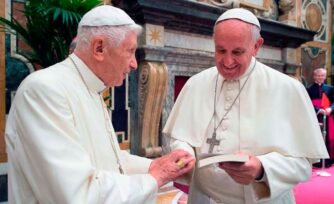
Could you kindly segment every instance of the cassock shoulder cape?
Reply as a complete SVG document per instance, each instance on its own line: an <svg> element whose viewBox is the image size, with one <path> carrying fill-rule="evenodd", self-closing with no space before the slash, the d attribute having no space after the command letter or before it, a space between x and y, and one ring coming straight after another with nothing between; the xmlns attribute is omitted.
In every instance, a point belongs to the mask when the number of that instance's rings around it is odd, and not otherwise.
<svg viewBox="0 0 334 204"><path fill-rule="evenodd" d="M78 71L69 58L53 66L36 72L28 76L21 84L17 92L7 120L6 133L6 139L8 158L8 195L9 203L27 204L44 203L55 203L59 204L74 203L81 204L114 203L131 204L135 203L146 204L156 203L157 189L157 181L147 173L152 160L132 155L120 150L112 124L110 133L104 125L111 122L105 117L100 96L98 92L103 90L105 86L76 55L72 53L71 57L77 65ZM118 152L123 168L126 174L122 176L119 172L114 150ZM115 144L115 150L111 144L113 140ZM79 74L78 69L82 75L82 79Z"/></svg>
<svg viewBox="0 0 334 204"><path fill-rule="evenodd" d="M241 150L245 150L255 155L262 155L271 152L277 152L286 156L301 157L305 157L314 161L320 158L327 158L328 154L325 147L315 113L310 99L304 86L298 81L271 68L257 61L257 64L240 96L240 143ZM209 123L213 116L213 104L216 78L218 74L217 67L212 67L190 78L185 85L179 95L163 131L166 135L185 142L194 147L200 147L204 141L206 133ZM219 75L218 84L222 83L223 78Z"/></svg>

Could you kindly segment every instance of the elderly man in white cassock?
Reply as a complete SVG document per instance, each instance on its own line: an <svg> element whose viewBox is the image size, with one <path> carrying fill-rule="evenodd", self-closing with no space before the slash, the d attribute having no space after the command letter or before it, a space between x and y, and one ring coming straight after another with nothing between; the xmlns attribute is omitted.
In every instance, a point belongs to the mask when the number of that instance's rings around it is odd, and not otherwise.
<svg viewBox="0 0 334 204"><path fill-rule="evenodd" d="M243 163L233 162L223 162L206 166L201 168L196 165L190 187L188 203L193 204L219 203L230 204L251 204L256 203L279 204L290 204L295 202L292 188L300 182L308 180L311 174L311 163L328 156L311 102L304 87L300 82L285 75L257 61L255 57L264 41L260 34L260 24L255 15L245 9L235 8L227 11L221 15L215 23L213 36L215 47L215 60L216 66L208 69L190 78L183 88L175 104L164 129L165 134L172 149L181 148L197 156L206 153L229 154L246 154L249 160Z"/></svg>
<svg viewBox="0 0 334 204"><path fill-rule="evenodd" d="M23 81L16 95L8 117L5 135L8 155L9 203L24 204L46 203L65 204L95 204L99 203L128 204L156 204L157 188L191 170L195 163L193 156L187 152L182 150L175 151L158 159L152 160L132 155L120 150L118 142L101 94L105 88L121 85L127 74L132 70L137 68L135 53L137 45L137 36L141 31L141 27L134 22L125 12L117 8L105 5L94 8L82 17L78 27L77 44L73 54L63 61L50 67L32 74Z"/></svg>

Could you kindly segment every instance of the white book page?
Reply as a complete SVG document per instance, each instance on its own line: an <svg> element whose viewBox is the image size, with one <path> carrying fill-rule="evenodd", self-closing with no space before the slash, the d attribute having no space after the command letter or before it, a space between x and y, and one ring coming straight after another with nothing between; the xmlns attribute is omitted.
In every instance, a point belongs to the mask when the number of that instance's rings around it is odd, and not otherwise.
<svg viewBox="0 0 334 204"><path fill-rule="evenodd" d="M198 159L198 168L200 168L211 164L223 162L246 162L249 160L249 156L248 155L234 154L212 154L206 153L208 154L201 154L197 155Z"/></svg>

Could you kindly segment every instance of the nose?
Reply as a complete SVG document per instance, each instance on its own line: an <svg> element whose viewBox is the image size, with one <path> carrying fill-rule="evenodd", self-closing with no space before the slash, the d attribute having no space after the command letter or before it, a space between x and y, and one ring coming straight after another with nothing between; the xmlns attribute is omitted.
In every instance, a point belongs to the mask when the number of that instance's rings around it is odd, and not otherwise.
<svg viewBox="0 0 334 204"><path fill-rule="evenodd" d="M222 59L223 59L223 62L224 66L229 67L233 65L234 64L234 60L232 56L228 54L224 55Z"/></svg>
<svg viewBox="0 0 334 204"><path fill-rule="evenodd" d="M130 67L132 70L136 70L138 66L137 61L134 55L133 56L130 62Z"/></svg>

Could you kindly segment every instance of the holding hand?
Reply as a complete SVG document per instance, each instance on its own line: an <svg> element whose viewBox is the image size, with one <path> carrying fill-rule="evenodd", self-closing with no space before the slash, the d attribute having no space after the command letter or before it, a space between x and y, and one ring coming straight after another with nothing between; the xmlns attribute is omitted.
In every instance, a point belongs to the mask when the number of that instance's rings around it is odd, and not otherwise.
<svg viewBox="0 0 334 204"><path fill-rule="evenodd" d="M326 115L326 110L324 109L319 109L317 113L318 116L318 114L325 115Z"/></svg>
<svg viewBox="0 0 334 204"><path fill-rule="evenodd" d="M224 162L219 164L219 167L225 170L229 176L231 176L234 181L240 184L247 185L253 182L258 179L261 179L263 175L264 171L261 162L256 156L252 155L249 156L249 161L248 161L244 163L230 162Z"/></svg>
<svg viewBox="0 0 334 204"><path fill-rule="evenodd" d="M156 179L158 183L158 187L160 187L165 184L173 180L174 180L182 175L191 171L195 164L195 160L193 156L189 153L183 150L178 149L173 151L169 154L153 160L149 169L149 174L150 174Z"/></svg>
<svg viewBox="0 0 334 204"><path fill-rule="evenodd" d="M323 109L319 109L317 113L317 115L320 114L328 116L332 113L332 109L329 107L330 108Z"/></svg>
<svg viewBox="0 0 334 204"><path fill-rule="evenodd" d="M327 116L329 116L331 114L332 110L330 107L328 108L326 108L325 111Z"/></svg>

